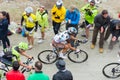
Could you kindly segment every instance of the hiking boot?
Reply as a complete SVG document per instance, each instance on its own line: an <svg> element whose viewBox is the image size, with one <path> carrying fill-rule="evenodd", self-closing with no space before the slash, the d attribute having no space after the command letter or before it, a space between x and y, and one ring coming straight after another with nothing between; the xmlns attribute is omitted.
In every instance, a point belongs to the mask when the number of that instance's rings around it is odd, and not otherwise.
<svg viewBox="0 0 120 80"><path fill-rule="evenodd" d="M95 47L94 43L93 45L92 43L90 47L92 48L90 49L92 49L96 48Z"/></svg>
<svg viewBox="0 0 120 80"><path fill-rule="evenodd" d="M102 53L103 53L103 48L99 48L99 52Z"/></svg>

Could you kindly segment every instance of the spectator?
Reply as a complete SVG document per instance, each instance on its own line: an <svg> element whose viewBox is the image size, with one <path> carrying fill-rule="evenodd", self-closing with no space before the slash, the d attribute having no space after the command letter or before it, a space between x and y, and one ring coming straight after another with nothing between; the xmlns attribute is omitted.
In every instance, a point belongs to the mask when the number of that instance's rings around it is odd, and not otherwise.
<svg viewBox="0 0 120 80"><path fill-rule="evenodd" d="M25 80L25 76L18 70L20 66L19 62L18 61L14 61L12 66L13 68L13 69L7 72L6 75L6 80Z"/></svg>
<svg viewBox="0 0 120 80"><path fill-rule="evenodd" d="M66 24L66 29L67 31L69 27L73 27L76 28L78 34L78 27L78 26L80 18L80 14L79 10L74 6L76 5L72 5L72 7L71 5L69 10L67 10L65 19L67 23ZM72 46L74 46L74 40L72 40L71 43ZM77 34L73 35L76 36Z"/></svg>
<svg viewBox="0 0 120 80"><path fill-rule="evenodd" d="M85 36L86 38L86 42L88 40L89 36L89 28L93 26L95 16L99 13L98 12L97 7L95 5L95 1L93 0L91 0L90 3L82 7L81 10L83 12L85 19L86 27L85 28L85 32L86 34L82 36Z"/></svg>
<svg viewBox="0 0 120 80"><path fill-rule="evenodd" d="M23 26L23 22L25 22L25 26L24 24L25 28L24 26L26 36L27 36L28 43L29 45L29 49L32 49L34 44L34 37L33 39L34 29L36 32L37 26L36 16L31 12L33 12L33 8L31 7L27 7L25 10L25 11L22 16L21 22L21 26Z"/></svg>
<svg viewBox="0 0 120 80"><path fill-rule="evenodd" d="M110 22L110 16L108 15L108 11L107 10L103 10L101 14L99 14L96 16L94 21L95 25L93 33L92 40L91 49L95 48L95 46L97 39L98 32L100 32L100 36L99 45L99 52L102 53L103 53L103 49L104 39L104 33L106 28Z"/></svg>
<svg viewBox="0 0 120 80"><path fill-rule="evenodd" d="M107 30L106 32L105 39L104 38L105 42L109 37L111 33L112 35L112 37L109 45L109 49L113 49L113 47L118 40L118 38L120 35L120 20L116 19L114 19L110 21L110 25Z"/></svg>
<svg viewBox="0 0 120 80"><path fill-rule="evenodd" d="M46 11L44 6L40 6L40 7L36 12L36 16L38 23L39 27L41 30L41 38L38 42L38 43L42 43L44 39L45 35L45 28L48 27L48 15L47 11Z"/></svg>
<svg viewBox="0 0 120 80"><path fill-rule="evenodd" d="M65 64L64 60L60 59L56 62L56 67L57 67L59 71L55 74L53 76L52 80L73 80L73 77L71 72L67 70L66 69L66 62Z"/></svg>
<svg viewBox="0 0 120 80"><path fill-rule="evenodd" d="M3 49L8 48L6 47L10 47L10 42L7 36L8 30L8 25L10 24L10 20L9 13L5 12L6 11L1 11L0 14L0 38L2 41L3 45Z"/></svg>
<svg viewBox="0 0 120 80"><path fill-rule="evenodd" d="M35 62L35 73L34 73L30 75L29 76L27 80L50 80L48 76L48 75L45 74L41 71L42 67L43 67L41 62L40 61L36 61L38 62Z"/></svg>
<svg viewBox="0 0 120 80"><path fill-rule="evenodd" d="M52 16L52 22L54 33L57 34L59 30L61 23L65 18L66 10L64 6L63 7L63 3L62 0L59 0L56 2L56 6L55 4L51 10Z"/></svg>

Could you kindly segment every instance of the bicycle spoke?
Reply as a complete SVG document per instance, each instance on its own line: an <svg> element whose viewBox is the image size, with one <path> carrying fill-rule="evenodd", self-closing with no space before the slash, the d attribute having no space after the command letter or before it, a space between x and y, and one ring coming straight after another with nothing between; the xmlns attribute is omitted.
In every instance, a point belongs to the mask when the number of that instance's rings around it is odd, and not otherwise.
<svg viewBox="0 0 120 80"><path fill-rule="evenodd" d="M116 78L120 76L120 65L117 63L112 63L108 65L106 65L103 69L103 73L106 77L111 78Z"/></svg>
<svg viewBox="0 0 120 80"><path fill-rule="evenodd" d="M55 53L51 50L44 50L46 51L41 51L43 52L39 53L38 58L41 62L48 64L50 64L56 61L57 57L57 54Z"/></svg>

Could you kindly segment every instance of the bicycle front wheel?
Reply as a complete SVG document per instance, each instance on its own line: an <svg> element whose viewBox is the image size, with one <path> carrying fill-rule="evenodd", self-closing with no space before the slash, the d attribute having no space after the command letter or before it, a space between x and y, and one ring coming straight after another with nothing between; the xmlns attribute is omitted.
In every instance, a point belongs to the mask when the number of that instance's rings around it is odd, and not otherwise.
<svg viewBox="0 0 120 80"><path fill-rule="evenodd" d="M39 60L43 63L47 64L51 64L55 62L56 61L58 57L57 53L53 52L53 50L45 50L43 51L38 54L38 60Z"/></svg>
<svg viewBox="0 0 120 80"><path fill-rule="evenodd" d="M116 78L120 76L120 63L109 63L111 64L107 64L106 67L105 65L102 71L104 75L108 78Z"/></svg>
<svg viewBox="0 0 120 80"><path fill-rule="evenodd" d="M73 62L76 63L80 63L84 62L88 59L88 55L87 52L86 52L82 50L80 50L80 51L76 53L75 51L69 52L68 55L68 59Z"/></svg>

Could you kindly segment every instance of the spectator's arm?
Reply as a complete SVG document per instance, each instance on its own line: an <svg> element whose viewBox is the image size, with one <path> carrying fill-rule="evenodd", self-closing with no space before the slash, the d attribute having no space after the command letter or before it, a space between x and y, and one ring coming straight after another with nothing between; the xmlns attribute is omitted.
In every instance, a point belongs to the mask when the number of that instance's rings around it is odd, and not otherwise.
<svg viewBox="0 0 120 80"><path fill-rule="evenodd" d="M80 19L80 13L77 13L77 15L75 21L71 21L71 24L78 24Z"/></svg>
<svg viewBox="0 0 120 80"><path fill-rule="evenodd" d="M98 21L99 19L97 15L94 19L95 27L101 27L102 26Z"/></svg>
<svg viewBox="0 0 120 80"><path fill-rule="evenodd" d="M22 15L21 22L21 27L23 25L24 17Z"/></svg>

